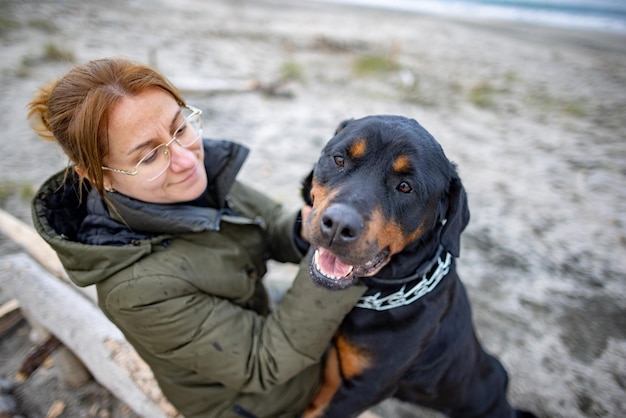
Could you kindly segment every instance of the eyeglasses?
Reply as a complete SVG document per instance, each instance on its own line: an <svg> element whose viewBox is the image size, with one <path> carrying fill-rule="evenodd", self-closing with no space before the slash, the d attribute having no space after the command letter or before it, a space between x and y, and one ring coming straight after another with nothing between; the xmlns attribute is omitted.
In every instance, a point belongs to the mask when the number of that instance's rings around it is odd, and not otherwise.
<svg viewBox="0 0 626 418"><path fill-rule="evenodd" d="M171 164L171 153L169 147L174 142L184 148L188 148L195 144L201 138L203 129L202 114L201 110L191 106L185 105L181 110L184 120L175 131L173 137L166 143L157 146L142 157L132 171L117 169L104 166L100 167L105 170L132 176L139 176L147 181L153 181L165 172Z"/></svg>

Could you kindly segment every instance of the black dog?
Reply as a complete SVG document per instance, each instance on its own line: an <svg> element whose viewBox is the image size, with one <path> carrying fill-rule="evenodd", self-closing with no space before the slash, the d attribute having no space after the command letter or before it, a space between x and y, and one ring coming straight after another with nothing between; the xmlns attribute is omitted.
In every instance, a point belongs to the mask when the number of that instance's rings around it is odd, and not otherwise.
<svg viewBox="0 0 626 418"><path fill-rule="evenodd" d="M312 278L318 285L338 291L359 281L368 287L367 292L342 323L326 359L324 384L303 417L351 418L386 398L393 397L440 411L451 417L468 418L497 418L534 417L531 413L513 410L506 399L507 373L499 362L483 350L474 332L468 298L455 269L455 258L459 256L460 235L468 223L469 215L466 194L456 170L434 138L416 121L397 116L373 116L344 122L322 152L313 172L304 182L303 194L312 206L307 233L315 252L310 271Z"/></svg>

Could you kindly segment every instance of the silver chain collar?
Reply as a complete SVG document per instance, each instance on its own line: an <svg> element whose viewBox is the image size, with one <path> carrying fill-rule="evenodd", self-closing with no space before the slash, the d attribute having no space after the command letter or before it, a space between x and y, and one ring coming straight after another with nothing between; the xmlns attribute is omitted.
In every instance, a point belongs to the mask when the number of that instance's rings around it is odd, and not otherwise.
<svg viewBox="0 0 626 418"><path fill-rule="evenodd" d="M363 296L355 306L359 308L381 311L393 309L399 307L408 305L412 303L434 290L439 283L449 272L452 261L452 255L446 251L444 260L441 255L437 261L437 267L429 278L426 273L422 276L422 280L409 290L406 290L406 284L398 291L381 298L380 292L370 296Z"/></svg>

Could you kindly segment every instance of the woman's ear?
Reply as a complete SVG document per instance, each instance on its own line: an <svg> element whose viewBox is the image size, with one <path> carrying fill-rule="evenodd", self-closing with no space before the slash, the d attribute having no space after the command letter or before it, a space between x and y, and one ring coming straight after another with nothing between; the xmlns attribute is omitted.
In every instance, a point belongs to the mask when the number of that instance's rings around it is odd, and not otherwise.
<svg viewBox="0 0 626 418"><path fill-rule="evenodd" d="M461 233L469 223L470 214L468 206L467 197L465 190L461 182L460 178L456 177L451 180L448 193L442 200L440 204L440 211L442 203L447 203L447 207L445 221L441 230L440 241L441 245L449 251L454 257L458 257L460 252L460 237Z"/></svg>
<svg viewBox="0 0 626 418"><path fill-rule="evenodd" d="M80 167L74 165L74 169L77 175L83 179L85 179L91 182L91 179L86 175L85 170ZM109 177L105 174L103 176L103 186L105 190L109 191L113 191L112 183Z"/></svg>
<svg viewBox="0 0 626 418"><path fill-rule="evenodd" d="M78 175L80 177L84 179L90 180L89 179L86 175L85 171L81 168L77 166L74 166L74 170Z"/></svg>

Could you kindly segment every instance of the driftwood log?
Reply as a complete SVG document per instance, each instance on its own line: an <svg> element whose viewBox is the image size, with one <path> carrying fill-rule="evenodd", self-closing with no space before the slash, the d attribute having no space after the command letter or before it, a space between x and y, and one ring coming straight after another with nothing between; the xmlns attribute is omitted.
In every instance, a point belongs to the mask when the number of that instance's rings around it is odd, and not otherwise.
<svg viewBox="0 0 626 418"><path fill-rule="evenodd" d="M24 318L20 310L19 302L15 299L11 299L0 306L0 338L6 333L8 332L20 322L24 319Z"/></svg>
<svg viewBox="0 0 626 418"><path fill-rule="evenodd" d="M23 248L27 254L8 255L0 258L0 283L33 319L47 330L75 355L79 358L96 380L139 415L146 417L173 417L179 415L162 394L150 369L125 339L123 335L104 315L97 306L95 288L79 288L71 283L56 254L33 228L4 211L0 210L0 231Z"/></svg>
<svg viewBox="0 0 626 418"><path fill-rule="evenodd" d="M92 301L73 289L70 285L54 277L25 254L15 254L0 258L0 280L20 303L35 319L79 358L98 382L104 386L139 415L147 417L173 417L178 414L165 399L159 389L149 368L137 355L121 333L102 313Z"/></svg>

